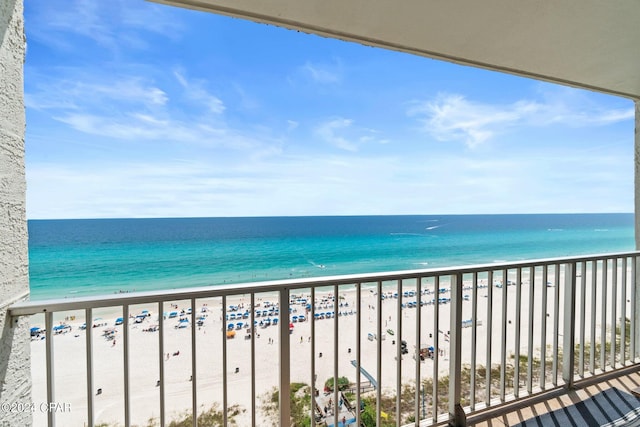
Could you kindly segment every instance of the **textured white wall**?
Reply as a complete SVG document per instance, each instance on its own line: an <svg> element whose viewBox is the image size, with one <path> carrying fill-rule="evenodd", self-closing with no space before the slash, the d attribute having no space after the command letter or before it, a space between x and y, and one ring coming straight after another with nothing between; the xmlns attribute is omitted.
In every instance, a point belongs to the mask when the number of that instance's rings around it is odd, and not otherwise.
<svg viewBox="0 0 640 427"><path fill-rule="evenodd" d="M0 404L29 402L31 398L31 385L29 337L29 326L26 318L13 323L7 316L7 306L16 301L25 298L29 291L28 272L28 245L25 206L26 181L25 176L24 153L25 117L23 93L23 67L25 55L23 0L0 0L0 275ZM33 423L30 411L8 410L3 404L0 408L0 426L29 426Z"/></svg>

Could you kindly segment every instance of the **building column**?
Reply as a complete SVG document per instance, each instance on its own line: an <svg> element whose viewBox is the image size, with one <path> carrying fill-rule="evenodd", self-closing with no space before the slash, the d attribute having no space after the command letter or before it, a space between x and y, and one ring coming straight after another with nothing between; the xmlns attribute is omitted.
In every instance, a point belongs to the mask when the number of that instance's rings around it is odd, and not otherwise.
<svg viewBox="0 0 640 427"><path fill-rule="evenodd" d="M634 175L635 213L635 246L636 250L640 250L640 100L635 100L635 140L634 144L635 162Z"/></svg>
<svg viewBox="0 0 640 427"><path fill-rule="evenodd" d="M635 227L635 246L636 250L640 250L640 100L635 100L635 128L634 151L635 155L634 162L634 210L635 215L634 219ZM636 297L632 304L635 304L635 318L631 319L635 327L633 328L635 341L635 353L632 357L640 358L640 298L637 296L640 296L640 258L634 258L635 275L633 284L634 288L631 292L635 292Z"/></svg>
<svg viewBox="0 0 640 427"><path fill-rule="evenodd" d="M23 68L25 56L25 46L23 0L0 0L0 401L3 405L0 414L0 425L32 426L32 415L29 409L16 404L28 404L31 400L30 341L28 318L12 319L6 315L8 306L27 297L29 292L28 269L28 247L26 211L25 147L25 121Z"/></svg>

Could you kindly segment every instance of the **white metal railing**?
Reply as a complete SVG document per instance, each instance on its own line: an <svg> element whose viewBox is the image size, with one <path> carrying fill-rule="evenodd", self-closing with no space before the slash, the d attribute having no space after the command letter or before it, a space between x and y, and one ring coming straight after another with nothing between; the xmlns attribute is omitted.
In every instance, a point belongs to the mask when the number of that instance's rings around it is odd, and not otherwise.
<svg viewBox="0 0 640 427"><path fill-rule="evenodd" d="M122 387L120 420L127 426L148 419L152 414L132 414L139 378L135 372L140 363L157 365L157 388L154 413L164 427L175 401L186 397L194 427L203 404L214 404L204 393L218 385L217 401L224 425L235 415L229 408L244 403L246 425L266 425L265 414L259 399L265 389L260 378L273 374L279 397L276 425L290 425L291 413L291 382L308 381L311 404L304 409L313 426L322 421L334 426L352 418L355 424L396 425L466 424L465 417L486 418L506 403L571 386L576 383L638 362L638 252L621 253L449 268L291 280L57 300L16 303L9 308L10 316L33 316L32 325L44 316L45 382L33 386L46 388L46 402L57 402L55 357L65 356L65 347L57 348L59 337L53 330L65 315L85 320L86 330L76 332L76 341L84 334L84 366L79 362L76 373L87 386L70 394L67 386L63 395L83 411L83 415L46 411L47 425L95 425L105 411L96 394L96 378L106 367L95 363L105 339L94 334L93 317L107 309L122 313L121 340ZM172 370L168 369L169 331L179 325L171 312L177 301L187 303L184 319L189 332L189 390L181 395L168 387ZM139 337L132 311L138 307L155 308L157 315L157 341L143 354L131 349ZM241 313L243 322L233 323L233 333L245 331L243 354L249 354L248 370L231 369L229 353L241 346L228 339L232 332L227 321ZM220 354L218 374L212 377L213 365L204 361L200 347ZM337 385L340 377L348 377L353 394L343 394ZM246 387L242 403L228 394L238 385ZM323 394L321 380L332 378L334 387ZM270 351L267 365L257 360ZM265 297L278 302L264 308ZM261 331L270 336L266 347ZM301 365L305 378L298 378ZM302 318L291 311L300 309Z"/></svg>

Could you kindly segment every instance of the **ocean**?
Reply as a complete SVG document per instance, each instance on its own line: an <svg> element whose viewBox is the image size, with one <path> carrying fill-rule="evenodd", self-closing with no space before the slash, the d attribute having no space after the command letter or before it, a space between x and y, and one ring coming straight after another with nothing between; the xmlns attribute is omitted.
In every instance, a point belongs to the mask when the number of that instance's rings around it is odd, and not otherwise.
<svg viewBox="0 0 640 427"><path fill-rule="evenodd" d="M123 291L140 291L294 278L404 270L624 251L634 250L634 214L527 214L523 215L449 215L217 218L44 220L28 220L31 296L32 300L106 294Z"/></svg>

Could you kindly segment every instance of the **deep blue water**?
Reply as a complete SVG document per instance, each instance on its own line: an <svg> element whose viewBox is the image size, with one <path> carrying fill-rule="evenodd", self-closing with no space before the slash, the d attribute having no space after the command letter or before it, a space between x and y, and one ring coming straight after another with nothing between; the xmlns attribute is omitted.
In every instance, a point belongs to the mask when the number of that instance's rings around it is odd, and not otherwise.
<svg viewBox="0 0 640 427"><path fill-rule="evenodd" d="M46 220L29 220L30 276L32 299L112 293L120 291L163 289L264 280L426 268L634 250L634 214L569 214L533 215L456 215L313 217L225 218Z"/></svg>

